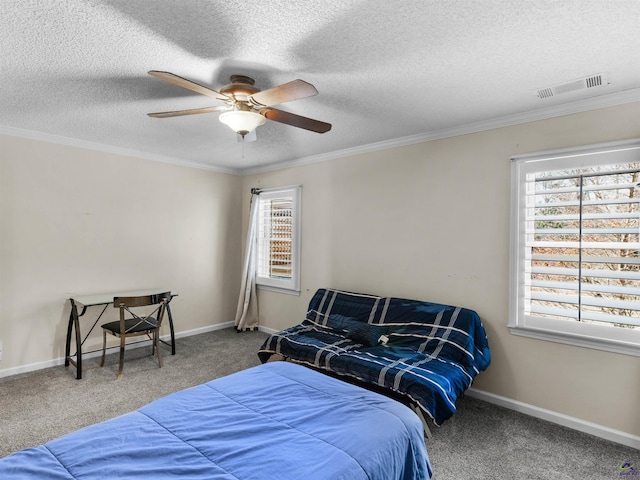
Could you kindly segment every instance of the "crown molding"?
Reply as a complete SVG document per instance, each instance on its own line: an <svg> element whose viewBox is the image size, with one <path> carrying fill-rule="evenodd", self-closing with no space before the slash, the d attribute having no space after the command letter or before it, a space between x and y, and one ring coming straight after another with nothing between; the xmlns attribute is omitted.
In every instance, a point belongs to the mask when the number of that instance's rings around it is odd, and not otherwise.
<svg viewBox="0 0 640 480"><path fill-rule="evenodd" d="M302 158L290 161L276 163L264 166L248 168L241 171L242 176L278 170L313 163L389 149L469 134L564 116L609 107L640 101L640 88L611 94L544 108L539 110L508 115L484 121L476 122L450 128L379 142Z"/></svg>
<svg viewBox="0 0 640 480"><path fill-rule="evenodd" d="M30 130L0 125L0 134L57 144L112 154L154 161L169 164L176 165L228 174L240 175L243 173L241 169L233 169L201 164L174 157L157 154L131 149L98 143Z"/></svg>
<svg viewBox="0 0 640 480"><path fill-rule="evenodd" d="M640 87L620 92L543 108L538 110L508 115L484 121L475 122L459 126L359 146L267 165L245 168L226 168L192 162L179 158L119 147L24 129L0 125L0 134L19 137L91 150L149 160L170 164L211 171L242 176L268 172L314 163L326 161L411 145L527 123L640 101Z"/></svg>

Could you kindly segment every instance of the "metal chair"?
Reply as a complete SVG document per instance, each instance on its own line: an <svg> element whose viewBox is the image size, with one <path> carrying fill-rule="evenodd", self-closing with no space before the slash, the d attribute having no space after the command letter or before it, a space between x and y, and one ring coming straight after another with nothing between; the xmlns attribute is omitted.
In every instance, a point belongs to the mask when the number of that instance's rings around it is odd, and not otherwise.
<svg viewBox="0 0 640 480"><path fill-rule="evenodd" d="M159 346L159 333L166 307L171 298L171 292L161 293L141 296L121 297L115 297L112 305L120 310L120 320L102 324L103 332L103 349L100 367L104 366L106 347L107 331L120 339L120 346L119 367L117 376L119 380L122 376L126 338L135 336L146 335L153 341L152 355L157 352L159 367L162 368L162 355ZM151 306L156 305L151 313L142 315L132 312L132 308ZM125 318L126 314L130 314L130 318Z"/></svg>

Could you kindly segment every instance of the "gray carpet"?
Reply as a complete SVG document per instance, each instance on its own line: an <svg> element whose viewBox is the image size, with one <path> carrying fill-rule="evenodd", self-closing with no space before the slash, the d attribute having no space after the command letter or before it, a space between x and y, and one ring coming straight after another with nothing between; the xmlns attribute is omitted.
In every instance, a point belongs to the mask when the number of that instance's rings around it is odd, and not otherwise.
<svg viewBox="0 0 640 480"><path fill-rule="evenodd" d="M0 457L17 450L42 443L79 428L126 413L167 394L260 364L256 353L268 335L257 331L238 333L231 328L176 340L176 355L172 356L167 348L163 348L163 368L159 368L156 357L151 357L151 346L125 350L125 360L122 380L116 380L118 362L117 353L107 356L104 369L99 368L99 358L83 359L83 379L75 380L75 367L60 366L0 379Z"/></svg>
<svg viewBox="0 0 640 480"><path fill-rule="evenodd" d="M98 368L98 358L86 361L84 379L76 381L73 367L68 370L61 366L0 379L0 457L20 449L39 444L78 428L128 412L166 394L259 364L256 352L267 335L260 332L236 333L232 328L177 340L177 354L173 356L166 354L164 367L159 369L155 358L150 356L150 347L129 350L125 359L123 380L116 381L117 359L115 355L110 356L104 369ZM638 451L467 397L460 400L458 412L440 428L432 427L433 438L426 441L436 480L485 479L510 479L571 480L620 478L619 466L624 462L640 463Z"/></svg>
<svg viewBox="0 0 640 480"><path fill-rule="evenodd" d="M640 467L640 454L638 450L611 442L539 419L468 397L458 400L456 414L439 428L432 428L433 438L427 440L427 447L434 471L434 478L438 480L475 479L579 480L602 480L620 478L620 466L625 462L631 462Z"/></svg>

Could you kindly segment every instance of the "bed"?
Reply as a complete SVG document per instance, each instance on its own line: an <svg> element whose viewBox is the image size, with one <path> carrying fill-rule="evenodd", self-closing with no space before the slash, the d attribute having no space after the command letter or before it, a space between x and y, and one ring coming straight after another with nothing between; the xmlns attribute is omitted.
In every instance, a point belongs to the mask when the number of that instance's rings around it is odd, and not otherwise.
<svg viewBox="0 0 640 480"><path fill-rule="evenodd" d="M422 423L411 410L399 402L298 365L286 362L271 362L164 397L128 414L85 428L38 446L17 452L0 460L0 478L66 480L75 479L126 478L162 480L166 478L243 480L247 479L418 480L431 478L431 470L422 433Z"/></svg>

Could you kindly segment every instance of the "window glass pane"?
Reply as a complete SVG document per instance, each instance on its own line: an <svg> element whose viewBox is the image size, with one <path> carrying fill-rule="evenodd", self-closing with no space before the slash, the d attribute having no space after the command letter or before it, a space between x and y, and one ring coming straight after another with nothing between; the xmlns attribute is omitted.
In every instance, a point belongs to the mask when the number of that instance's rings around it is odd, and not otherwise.
<svg viewBox="0 0 640 480"><path fill-rule="evenodd" d="M292 187L280 190L264 192L258 196L257 231L256 244L256 264L257 284L287 290L299 291L299 261L298 257L299 245L298 234L300 187Z"/></svg>
<svg viewBox="0 0 640 480"><path fill-rule="evenodd" d="M526 235L524 256L527 273L525 277L525 313L546 318L604 324L618 327L635 328L640 325L640 186L640 163L624 163L591 167L529 173L526 178Z"/></svg>
<svg viewBox="0 0 640 480"><path fill-rule="evenodd" d="M260 208L258 265L260 276L275 278L290 279L292 275L292 220L293 202L292 198L276 198L278 199L261 200Z"/></svg>

